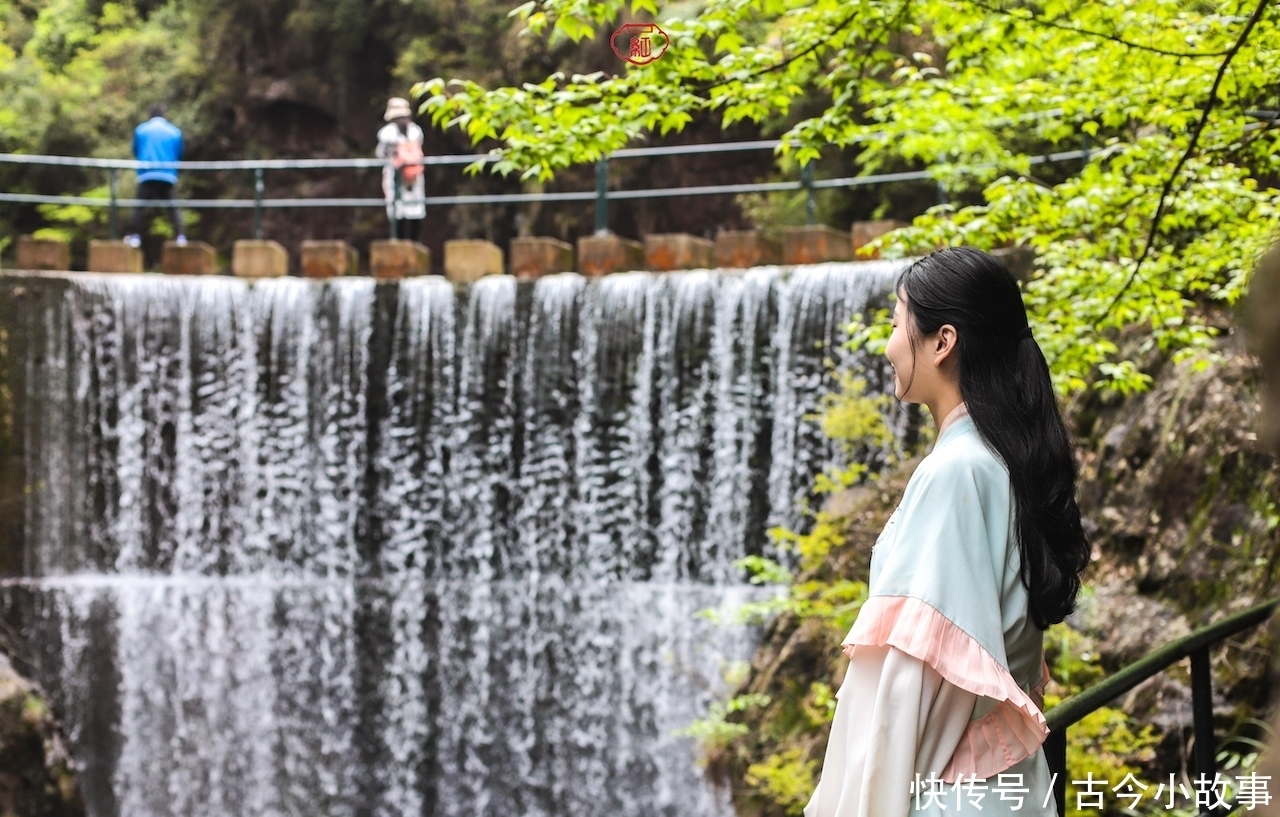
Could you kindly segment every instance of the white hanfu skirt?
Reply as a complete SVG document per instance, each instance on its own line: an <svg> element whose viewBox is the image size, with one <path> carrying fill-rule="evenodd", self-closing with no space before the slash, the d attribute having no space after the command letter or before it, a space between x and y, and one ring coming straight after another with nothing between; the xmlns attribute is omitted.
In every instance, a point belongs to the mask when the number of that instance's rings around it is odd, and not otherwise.
<svg viewBox="0 0 1280 817"><path fill-rule="evenodd" d="M988 712L992 702L952 685L928 664L893 647L857 647L837 697L837 705L823 766L822 778L804 812L805 817L905 817L909 815L981 815L985 817L1057 817L1048 767L1042 750L1017 763L993 779L942 783L941 777L970 723Z"/></svg>

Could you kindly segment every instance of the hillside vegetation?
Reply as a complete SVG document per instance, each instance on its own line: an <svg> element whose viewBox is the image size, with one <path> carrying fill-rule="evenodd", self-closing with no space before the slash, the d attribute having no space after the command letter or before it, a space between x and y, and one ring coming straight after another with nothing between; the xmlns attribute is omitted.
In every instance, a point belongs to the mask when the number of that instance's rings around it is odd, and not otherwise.
<svg viewBox="0 0 1280 817"><path fill-rule="evenodd" d="M267 0L261 2L198 0L0 0L0 152L129 158L132 132L155 101L167 104L170 118L184 130L188 159L371 157L387 97L408 95L421 77L442 74L491 85L518 85L560 70L570 74L622 70L603 30L579 43L529 37L503 0ZM804 222L803 196L787 195L737 201L732 195L612 203L610 226L624 236L683 230L712 236L717 228ZM481 237L503 244L521 232L572 240L595 229L592 201L551 204L452 206L431 209L424 236L438 258L446 238ZM794 162L783 173L768 150L747 153L625 160L612 164L611 183L620 188L752 182L778 174L795 179ZM0 203L0 259L12 263L14 236L44 229L73 239L73 264L83 264L86 239L108 237L106 208ZM305 238L345 238L359 245L388 233L382 209L266 210L263 232L293 249ZM594 189L596 169L587 163L546 184L464 172L461 165L427 168L428 195ZM266 197L380 197L378 170L268 171ZM106 171L0 163L0 191L108 197L109 177ZM819 217L846 227L854 217L867 218L884 202L896 202L894 214L910 218L936 200L932 184L888 187L872 196L850 197L831 190L819 196ZM233 240L251 236L250 211L186 210L190 233L227 253ZM254 198L252 172L191 172L182 174L178 194L188 198ZM722 130L713 117L703 116L667 142L692 143L758 138L787 128L789 120ZM476 149L464 134L437 128L423 115L427 154L470 153ZM826 173L853 173L848 159L834 155ZM119 195L132 196L133 173L119 174ZM157 211L154 228L158 237L169 229Z"/></svg>

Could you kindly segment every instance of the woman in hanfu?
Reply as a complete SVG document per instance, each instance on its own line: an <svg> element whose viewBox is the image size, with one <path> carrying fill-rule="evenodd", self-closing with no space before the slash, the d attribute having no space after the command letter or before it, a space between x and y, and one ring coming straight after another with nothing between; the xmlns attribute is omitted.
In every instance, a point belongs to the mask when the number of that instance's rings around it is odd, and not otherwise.
<svg viewBox="0 0 1280 817"><path fill-rule="evenodd" d="M1042 744L1047 732L1041 697L1049 673L1043 657L1043 630L1071 613L1090 552L1075 499L1076 465L1045 360L1031 333L1017 281L999 261L977 249L947 248L915 262L898 277L892 331L886 350L899 400L926 405L939 428L935 446L917 467L871 554L869 596L843 646L851 661L841 688L819 783L803 813L808 817L903 817L908 814L1040 817L1057 814Z"/></svg>

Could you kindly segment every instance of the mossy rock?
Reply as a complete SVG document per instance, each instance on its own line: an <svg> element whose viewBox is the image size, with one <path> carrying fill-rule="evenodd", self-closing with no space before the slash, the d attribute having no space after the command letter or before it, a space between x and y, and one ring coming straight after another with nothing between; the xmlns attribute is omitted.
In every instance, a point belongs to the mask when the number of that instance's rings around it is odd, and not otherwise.
<svg viewBox="0 0 1280 817"><path fill-rule="evenodd" d="M55 722L46 704L32 684L17 674L6 656L0 653L0 814L4 817L79 817L84 811L76 779Z"/></svg>

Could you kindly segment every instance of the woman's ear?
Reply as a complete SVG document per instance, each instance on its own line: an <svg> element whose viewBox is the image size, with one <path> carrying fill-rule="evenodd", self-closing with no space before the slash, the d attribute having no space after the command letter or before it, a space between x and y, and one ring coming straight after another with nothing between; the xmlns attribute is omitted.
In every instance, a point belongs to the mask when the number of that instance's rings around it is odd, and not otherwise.
<svg viewBox="0 0 1280 817"><path fill-rule="evenodd" d="M941 368L950 360L954 359L954 352L957 340L957 332L954 326L950 324L944 324L935 333L936 338L934 342L934 363L935 367Z"/></svg>

